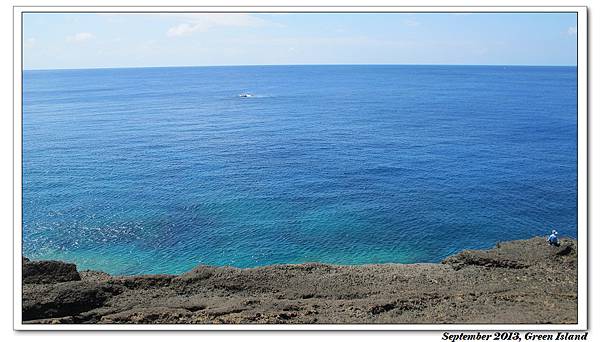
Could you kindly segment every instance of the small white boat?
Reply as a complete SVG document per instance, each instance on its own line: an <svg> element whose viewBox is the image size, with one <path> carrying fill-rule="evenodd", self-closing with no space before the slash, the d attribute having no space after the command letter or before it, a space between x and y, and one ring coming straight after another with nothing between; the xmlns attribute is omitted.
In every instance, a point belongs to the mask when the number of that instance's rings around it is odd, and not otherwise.
<svg viewBox="0 0 600 342"><path fill-rule="evenodd" d="M243 94L239 94L239 98L240 97L246 98L253 97L253 95L249 93L241 93Z"/></svg>

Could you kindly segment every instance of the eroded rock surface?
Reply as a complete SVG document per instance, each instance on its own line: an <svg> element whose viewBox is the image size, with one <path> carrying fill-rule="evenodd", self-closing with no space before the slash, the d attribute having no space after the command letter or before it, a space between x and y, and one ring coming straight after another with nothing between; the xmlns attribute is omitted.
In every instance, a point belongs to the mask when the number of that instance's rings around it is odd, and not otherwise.
<svg viewBox="0 0 600 342"><path fill-rule="evenodd" d="M547 246L544 237L499 243L495 249L476 251L464 251L448 258L440 264L394 264L343 266L319 264L279 265L247 269L201 266L181 275L113 276L97 271L84 271L67 281L65 277L53 277L62 281L23 281L23 318L26 323L133 323L138 324L189 323L358 323L577 323L577 242L563 238L561 247ZM55 269L53 263L37 262Z"/></svg>
<svg viewBox="0 0 600 342"><path fill-rule="evenodd" d="M44 284L82 280L78 272L77 272L75 264L67 263L60 261L31 261L27 258L23 257L23 264L22 272L23 278L23 283L33 283Z"/></svg>

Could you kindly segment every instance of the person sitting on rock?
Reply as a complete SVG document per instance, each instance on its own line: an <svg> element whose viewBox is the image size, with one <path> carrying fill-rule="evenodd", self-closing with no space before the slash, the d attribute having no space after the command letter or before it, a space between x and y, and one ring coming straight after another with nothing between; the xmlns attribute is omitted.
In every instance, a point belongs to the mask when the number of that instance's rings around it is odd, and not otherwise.
<svg viewBox="0 0 600 342"><path fill-rule="evenodd" d="M552 232L550 236L549 236L547 240L549 244L554 246L558 246L560 245L558 237L557 238L558 233L556 230L552 230Z"/></svg>

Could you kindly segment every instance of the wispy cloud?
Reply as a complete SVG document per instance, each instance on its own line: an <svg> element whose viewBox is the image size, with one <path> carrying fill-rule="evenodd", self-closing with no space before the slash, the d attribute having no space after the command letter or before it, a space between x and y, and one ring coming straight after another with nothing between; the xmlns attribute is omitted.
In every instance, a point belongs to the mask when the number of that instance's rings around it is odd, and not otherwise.
<svg viewBox="0 0 600 342"><path fill-rule="evenodd" d="M201 32L209 30L216 27L257 27L269 25L269 22L259 17L244 13L172 13L170 14L160 14L162 15L182 19L183 23L179 24L168 29L167 36L172 37L182 36L190 34L194 32Z"/></svg>
<svg viewBox="0 0 600 342"><path fill-rule="evenodd" d="M202 28L200 24L183 23L173 27L169 28L167 32L167 36L171 37L182 36L190 34L193 32L203 29Z"/></svg>
<svg viewBox="0 0 600 342"><path fill-rule="evenodd" d="M421 24L417 21L413 20L404 20L403 23L405 26L414 27L418 26Z"/></svg>
<svg viewBox="0 0 600 342"><path fill-rule="evenodd" d="M485 47L480 47L482 48L475 48L473 52L478 55L485 55L489 52L489 48Z"/></svg>
<svg viewBox="0 0 600 342"><path fill-rule="evenodd" d="M36 42L36 39L32 37L25 39L24 43L24 47L27 48L33 48Z"/></svg>
<svg viewBox="0 0 600 342"><path fill-rule="evenodd" d="M70 36L67 36L66 39L67 42L75 43L79 43L83 42L88 41L94 38L94 35L88 32L81 32Z"/></svg>
<svg viewBox="0 0 600 342"><path fill-rule="evenodd" d="M577 35L577 28L576 26L572 26L568 28L567 33L569 35Z"/></svg>

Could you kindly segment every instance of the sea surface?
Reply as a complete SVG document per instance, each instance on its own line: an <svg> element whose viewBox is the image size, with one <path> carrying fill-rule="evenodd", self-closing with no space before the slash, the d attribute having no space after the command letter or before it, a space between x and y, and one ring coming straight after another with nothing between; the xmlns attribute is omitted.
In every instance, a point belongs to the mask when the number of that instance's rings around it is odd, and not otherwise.
<svg viewBox="0 0 600 342"><path fill-rule="evenodd" d="M344 264L436 262L463 249L493 247L497 241L527 238L557 229L562 236L577 237L577 91L575 67L345 65L341 66L271 66L151 68L26 71L23 75L23 254L34 259L58 259L77 263L80 269L98 269L114 274L175 273L187 271L199 264L251 267L271 264L317 262Z"/></svg>

